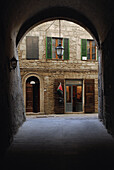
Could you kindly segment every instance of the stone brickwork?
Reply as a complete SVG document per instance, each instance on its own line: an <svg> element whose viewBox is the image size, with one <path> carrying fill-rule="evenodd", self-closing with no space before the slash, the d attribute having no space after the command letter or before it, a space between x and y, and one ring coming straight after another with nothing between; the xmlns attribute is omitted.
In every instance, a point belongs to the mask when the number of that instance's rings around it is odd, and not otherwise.
<svg viewBox="0 0 114 170"><path fill-rule="evenodd" d="M83 85L85 79L94 79L95 81L95 112L98 112L98 61L82 61L81 58L81 39L93 39L89 33L84 29L78 25L72 22L64 21L66 20L61 20L61 37L65 38L69 38L70 59L68 60L52 60L46 59L46 37L59 37L59 20L53 20L55 21L46 22L40 25L39 25L26 34L26 35L20 43L18 47L18 52L20 65L22 81L24 94L26 93L26 89L25 87L26 81L26 77L27 77L32 74L33 75L38 75L39 78L42 83L42 86L40 86L40 96L44 96L40 98L40 112L48 114L50 114L54 113L54 80L57 79L64 79L64 81L67 79L82 79L83 81ZM27 60L26 57L26 36L38 36L39 38L39 60ZM24 95L25 103L26 106L26 95Z"/></svg>

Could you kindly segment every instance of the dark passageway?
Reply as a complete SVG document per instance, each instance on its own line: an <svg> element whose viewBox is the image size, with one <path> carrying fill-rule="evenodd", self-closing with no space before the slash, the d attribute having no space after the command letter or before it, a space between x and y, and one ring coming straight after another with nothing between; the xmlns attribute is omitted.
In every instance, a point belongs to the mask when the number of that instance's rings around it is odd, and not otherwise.
<svg viewBox="0 0 114 170"><path fill-rule="evenodd" d="M2 156L11 144L14 136L22 124L23 124L17 135L11 148L14 147L9 154L9 161L7 165L13 169L21 168L28 169L26 168L36 169L32 167L37 165L37 169L44 169L39 165L42 165L46 170L48 166L52 169L88 169L93 169L93 168L101 170L106 168L109 169L114 169L114 165L113 161L114 155L114 150L113 141L110 135L106 133L106 129L110 134L114 136L114 54L113 50L114 46L114 0L97 0L93 1L89 0L60 0L56 1L50 0L23 0L1 0L0 3L0 59L0 114L1 112L0 121L0 129L1 139L0 156ZM65 19L79 24L89 31L94 38L96 39L99 51L98 55L99 59L99 79L98 83L99 85L98 89L99 93L99 112L98 116L103 123L99 122L96 118L84 119L80 121L71 117L67 118L56 119L57 123L54 118L32 119L27 119L27 122L23 123L25 121L25 113L21 79L18 59L17 48L19 42L26 32L27 32L36 25L54 19ZM11 69L11 64L12 58L16 58L17 64L15 69ZM49 133L47 138L42 138L46 135L46 131ZM50 140L54 140L51 146L45 144L51 144ZM42 132L44 134L39 140L38 135L42 135ZM53 126L52 131L48 131L51 127L51 125ZM30 121L34 122L33 127ZM69 129L67 129L67 124L69 124ZM47 124L43 123L43 121L49 123ZM21 138L24 132L25 136ZM79 130L80 131L74 131L74 129ZM63 119L68 119L64 121L62 121ZM25 125L27 128L23 129ZM34 140L34 146L32 141L32 140ZM17 138L19 134L20 138ZM37 144L35 145L35 139ZM6 165L3 161L4 166ZM40 120L37 124L36 122Z"/></svg>
<svg viewBox="0 0 114 170"><path fill-rule="evenodd" d="M11 168L12 170L16 167L20 169L37 169L43 170L47 169L54 170L76 170L74 169L80 170L89 169L87 170L93 169L98 170L109 169L113 169L112 164L113 166L114 148L114 141L110 135L107 132L102 124L98 119L96 114L84 114L80 115L62 115L54 116L56 115L44 116L38 116L37 118L31 117L27 118L27 120L19 130L19 131L15 137L6 157L6 161L5 162L9 165L7 169Z"/></svg>

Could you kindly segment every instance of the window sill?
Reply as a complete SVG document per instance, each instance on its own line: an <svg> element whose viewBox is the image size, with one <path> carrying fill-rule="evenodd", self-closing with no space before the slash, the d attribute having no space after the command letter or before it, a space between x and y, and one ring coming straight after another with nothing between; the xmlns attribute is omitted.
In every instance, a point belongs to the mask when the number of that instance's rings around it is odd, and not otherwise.
<svg viewBox="0 0 114 170"><path fill-rule="evenodd" d="M98 60L82 60L80 61L92 62L98 62Z"/></svg>

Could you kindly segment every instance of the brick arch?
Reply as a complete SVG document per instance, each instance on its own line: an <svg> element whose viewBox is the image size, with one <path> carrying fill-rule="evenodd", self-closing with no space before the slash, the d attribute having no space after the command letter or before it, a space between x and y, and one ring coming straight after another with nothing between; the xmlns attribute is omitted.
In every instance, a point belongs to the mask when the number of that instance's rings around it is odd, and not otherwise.
<svg viewBox="0 0 114 170"><path fill-rule="evenodd" d="M26 109L26 83L27 79L33 76L37 78L38 78L38 79L40 83L40 112L43 113L44 113L44 94L43 79L36 73L27 73L29 74L25 74L22 79L23 94L24 98L24 104Z"/></svg>

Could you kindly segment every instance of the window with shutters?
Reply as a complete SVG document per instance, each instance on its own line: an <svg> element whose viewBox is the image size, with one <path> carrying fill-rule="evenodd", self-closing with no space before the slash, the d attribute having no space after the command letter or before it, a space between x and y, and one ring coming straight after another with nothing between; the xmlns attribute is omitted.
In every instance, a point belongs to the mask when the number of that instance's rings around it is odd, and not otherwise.
<svg viewBox="0 0 114 170"><path fill-rule="evenodd" d="M85 60L92 61L90 60L95 61L97 58L97 49L96 42L93 40L82 39L81 42L81 59L83 60Z"/></svg>
<svg viewBox="0 0 114 170"><path fill-rule="evenodd" d="M26 39L26 59L31 60L39 59L39 37L35 36L27 36Z"/></svg>
<svg viewBox="0 0 114 170"><path fill-rule="evenodd" d="M63 38L57 38L47 37L46 40L46 58L49 59L54 59L61 60L61 59L65 60L69 60L69 39L67 38L61 39ZM64 48L64 53L62 57L63 58L59 58L57 55L56 47L59 45L60 42L61 44Z"/></svg>

